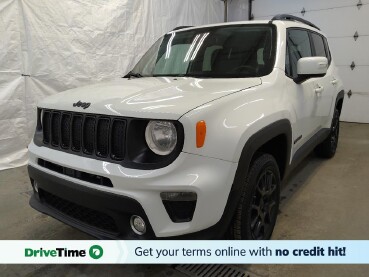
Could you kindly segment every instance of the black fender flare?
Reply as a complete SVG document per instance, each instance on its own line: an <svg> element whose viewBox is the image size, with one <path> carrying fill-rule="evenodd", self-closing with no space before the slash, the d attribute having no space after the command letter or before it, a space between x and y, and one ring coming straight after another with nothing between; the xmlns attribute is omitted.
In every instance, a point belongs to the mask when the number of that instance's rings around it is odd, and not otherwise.
<svg viewBox="0 0 369 277"><path fill-rule="evenodd" d="M238 167L236 173L234 182L232 186L232 190L238 190L243 186L241 181L241 185L237 185L236 181L244 180L247 175L252 159L257 150L263 145L272 139L280 135L285 135L287 141L286 156L286 160L285 169L287 169L290 158L292 142L292 129L290 121L287 119L283 119L275 122L263 128L251 136L246 143L241 153Z"/></svg>
<svg viewBox="0 0 369 277"><path fill-rule="evenodd" d="M341 90L337 95L335 103L335 106L336 108L338 103L341 99L343 102L344 96L344 92L345 94L344 90Z"/></svg>
<svg viewBox="0 0 369 277"><path fill-rule="evenodd" d="M290 121L287 119L281 119L261 129L250 137L243 148L232 186L223 214L219 222L214 227L218 224L218 229L221 234L225 234L230 224L241 197L243 184L246 179L253 156L260 147L272 139L280 135L285 135L287 140L286 159L285 169L287 170L289 164L291 151L292 139L292 129Z"/></svg>

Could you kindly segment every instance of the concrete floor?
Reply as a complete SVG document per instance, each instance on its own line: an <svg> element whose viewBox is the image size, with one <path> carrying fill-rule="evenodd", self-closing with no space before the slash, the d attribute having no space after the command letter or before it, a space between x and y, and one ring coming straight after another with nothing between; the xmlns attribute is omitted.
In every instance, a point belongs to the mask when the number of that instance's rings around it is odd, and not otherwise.
<svg viewBox="0 0 369 277"><path fill-rule="evenodd" d="M348 123L342 123L340 141L336 156L330 160L321 160L312 155L303 162L289 179L281 194L282 200L279 215L273 238L278 240L285 239L289 240L304 239L348 239L369 239L369 200L369 125ZM26 167L0 171L0 239L21 239L25 240L40 239L92 239L90 237L49 217L36 212L28 206L29 197L31 192ZM131 276L181 276L180 273L168 266L162 265L150 266L146 265L24 265L0 265L1 276L92 276L106 276L110 275ZM244 269L257 275L263 276L369 276L369 266L330 265L239 265Z"/></svg>

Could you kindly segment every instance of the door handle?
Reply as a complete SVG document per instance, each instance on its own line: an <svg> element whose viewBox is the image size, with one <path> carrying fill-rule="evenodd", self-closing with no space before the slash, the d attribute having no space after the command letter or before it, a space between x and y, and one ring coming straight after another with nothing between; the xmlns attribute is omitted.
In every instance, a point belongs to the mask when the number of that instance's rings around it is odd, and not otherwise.
<svg viewBox="0 0 369 277"><path fill-rule="evenodd" d="M336 79L334 79L331 81L332 85L336 85L338 82L338 80Z"/></svg>
<svg viewBox="0 0 369 277"><path fill-rule="evenodd" d="M315 89L314 91L316 91L314 92L318 94L323 92L324 88L323 86L320 86L316 88Z"/></svg>

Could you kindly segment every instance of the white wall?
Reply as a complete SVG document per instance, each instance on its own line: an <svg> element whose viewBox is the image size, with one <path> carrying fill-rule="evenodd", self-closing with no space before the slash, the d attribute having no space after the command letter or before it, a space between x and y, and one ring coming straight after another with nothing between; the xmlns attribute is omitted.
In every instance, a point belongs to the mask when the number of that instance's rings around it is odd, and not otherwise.
<svg viewBox="0 0 369 277"><path fill-rule="evenodd" d="M133 66L148 47L160 36L179 25L198 25L223 21L223 3L219 0L93 0L0 0L0 170L25 164L27 157L26 147L33 135L36 103L44 97L67 89L108 79L121 77Z"/></svg>
<svg viewBox="0 0 369 277"><path fill-rule="evenodd" d="M286 13L302 17L312 22L321 28L323 32L327 35L333 57L344 83L346 92L352 90L352 95L349 99L346 94L341 119L344 121L369 123L369 15L369 0L361 0L362 5L360 9L357 6L359 0L297 0L293 1L283 0L254 0L252 12L256 19L269 19L274 15L282 13ZM357 30L359 34L359 38L355 41L353 37ZM354 61L357 66L352 71L350 65ZM300 12L304 9L306 11L304 15Z"/></svg>

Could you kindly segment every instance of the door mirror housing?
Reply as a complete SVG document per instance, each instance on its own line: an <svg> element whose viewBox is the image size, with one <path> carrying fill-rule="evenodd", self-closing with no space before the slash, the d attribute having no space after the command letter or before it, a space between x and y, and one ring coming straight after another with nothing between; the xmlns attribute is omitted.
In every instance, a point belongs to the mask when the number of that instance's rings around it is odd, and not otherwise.
<svg viewBox="0 0 369 277"><path fill-rule="evenodd" d="M326 73L328 68L328 59L325 57L303 57L305 58L300 58L297 63L297 71L298 77L294 79L296 83L301 83L306 80L310 78L314 78L321 77L325 76Z"/></svg>

